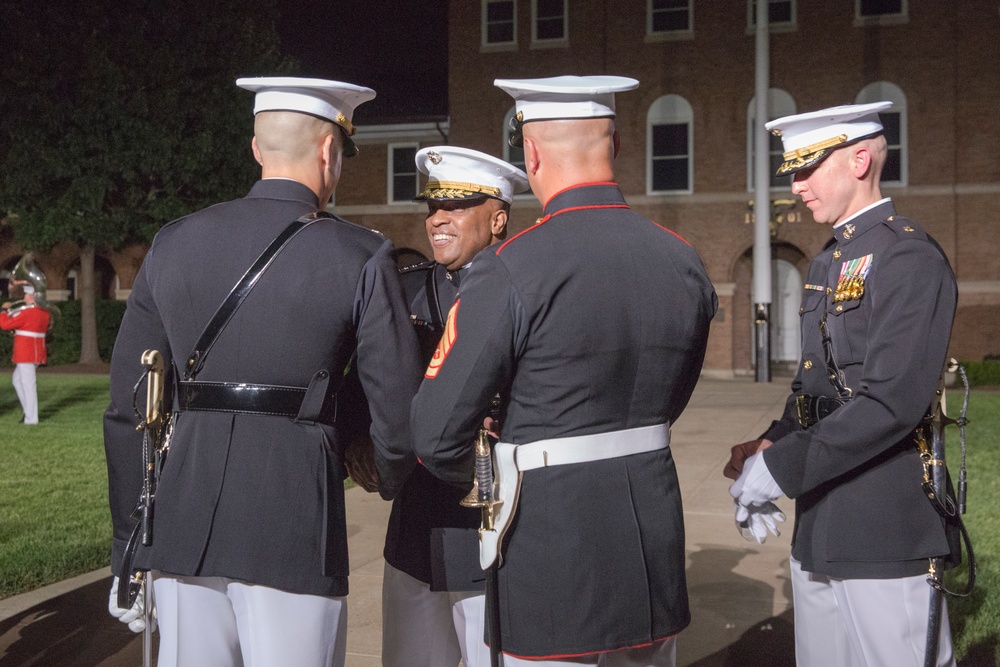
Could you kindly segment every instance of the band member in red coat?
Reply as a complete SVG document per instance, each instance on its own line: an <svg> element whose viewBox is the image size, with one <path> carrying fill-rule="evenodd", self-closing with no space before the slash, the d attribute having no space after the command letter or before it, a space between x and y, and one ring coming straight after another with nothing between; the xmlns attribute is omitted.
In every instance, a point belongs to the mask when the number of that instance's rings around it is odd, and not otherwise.
<svg viewBox="0 0 1000 667"><path fill-rule="evenodd" d="M36 384L36 367L46 362L47 357L45 337L50 321L50 315L48 311L36 303L33 285L24 285L24 303L13 309L10 302L5 302L0 311L0 329L14 331L13 361L16 367L12 375L12 383L24 413L24 424L38 424L38 406Z"/></svg>

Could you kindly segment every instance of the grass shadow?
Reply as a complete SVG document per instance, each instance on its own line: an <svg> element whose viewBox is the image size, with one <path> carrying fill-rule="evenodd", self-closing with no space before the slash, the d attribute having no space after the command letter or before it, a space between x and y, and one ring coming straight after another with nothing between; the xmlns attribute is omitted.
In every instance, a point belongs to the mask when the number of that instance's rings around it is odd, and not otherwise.
<svg viewBox="0 0 1000 667"><path fill-rule="evenodd" d="M93 402L95 397L95 391L93 387L80 386L67 391L61 391L55 399L45 400L45 395L41 389L39 391L39 419L51 418L63 410L71 408L77 405Z"/></svg>

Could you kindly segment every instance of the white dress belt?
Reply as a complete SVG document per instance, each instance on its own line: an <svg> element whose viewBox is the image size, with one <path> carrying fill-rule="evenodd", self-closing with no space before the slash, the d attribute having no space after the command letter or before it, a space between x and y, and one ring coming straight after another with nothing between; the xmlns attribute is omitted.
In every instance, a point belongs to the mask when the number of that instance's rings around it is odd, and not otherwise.
<svg viewBox="0 0 1000 667"><path fill-rule="evenodd" d="M496 486L497 511L492 530L480 529L480 563L484 571L500 558L502 562L501 547L504 536L517 509L523 472L544 467L602 460L665 449L669 446L670 434L669 423L581 436L571 436L537 441L523 445L498 442L493 451Z"/></svg>
<svg viewBox="0 0 1000 667"><path fill-rule="evenodd" d="M668 448L670 439L669 423L587 435L565 437L536 441L532 443L517 446L515 457L518 471L524 471L544 467L602 460L658 450Z"/></svg>
<svg viewBox="0 0 1000 667"><path fill-rule="evenodd" d="M36 338L43 338L47 337L45 333L23 330L14 330L15 335L19 335L27 337Z"/></svg>

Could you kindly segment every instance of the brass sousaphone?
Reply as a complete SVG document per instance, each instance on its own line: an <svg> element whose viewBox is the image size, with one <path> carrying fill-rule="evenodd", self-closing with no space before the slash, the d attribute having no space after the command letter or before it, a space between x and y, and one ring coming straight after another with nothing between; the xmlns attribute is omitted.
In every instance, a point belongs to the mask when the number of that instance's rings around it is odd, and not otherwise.
<svg viewBox="0 0 1000 667"><path fill-rule="evenodd" d="M58 314L58 309L47 301L47 282L46 277L36 262L33 253L25 253L18 262L12 271L3 273L3 277L7 277L12 285L24 286L29 285L34 289L34 305L26 303L23 298L10 304L7 309L8 316L14 316L27 307L39 307L48 311L53 315Z"/></svg>

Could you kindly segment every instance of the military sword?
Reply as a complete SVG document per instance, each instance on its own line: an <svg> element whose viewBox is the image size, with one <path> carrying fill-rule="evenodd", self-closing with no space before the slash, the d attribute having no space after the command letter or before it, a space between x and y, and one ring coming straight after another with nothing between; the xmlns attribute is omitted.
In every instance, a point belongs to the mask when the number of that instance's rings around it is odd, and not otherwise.
<svg viewBox="0 0 1000 667"><path fill-rule="evenodd" d="M496 498L493 463L488 433L485 428L479 428L475 448L475 470L474 487L468 496L461 501L462 506L481 508L482 524L480 532L493 530L497 512L503 501ZM487 634L489 638L491 667L498 667L502 666L500 628L500 616L498 592L498 576L499 558L485 570L486 582L486 594Z"/></svg>
<svg viewBox="0 0 1000 667"><path fill-rule="evenodd" d="M943 597L945 593L961 596L969 595L974 585L976 572L975 559L970 540L961 517L965 512L966 479L964 426L967 422L965 416L968 403L968 387L964 371L952 358L946 365L947 372L961 371L966 390L961 417L957 420L947 417L946 410L944 374L943 371L928 416L923 424L917 428L916 439L923 468L923 490L940 516L947 522L957 523L965 542L969 567L969 577L965 590L957 593L948 590L944 583L944 559L940 557L930 559L927 580L932 589L929 602L928 623L925 647L925 667L936 667L943 608ZM962 461L959 474L958 499L954 498L950 490L947 470L944 428L950 424L957 424L960 429L962 449ZM923 431L926 424L931 441L927 442Z"/></svg>
<svg viewBox="0 0 1000 667"><path fill-rule="evenodd" d="M120 609L130 609L141 591L143 599L143 613L145 625L143 632L143 667L150 667L152 663L152 589L148 572L132 568L132 564L139 541L144 546L151 546L153 539L153 522L154 502L160 466L168 444L171 426L170 415L164 412L165 371L162 354L156 350L146 350L142 355L143 373L135 387L135 403L141 382L145 377L147 386L145 411L143 415L135 406L139 422L137 429L143 432L142 452L143 484L139 501L133 515L137 522L127 546L120 577L117 602Z"/></svg>

